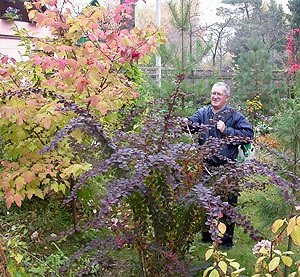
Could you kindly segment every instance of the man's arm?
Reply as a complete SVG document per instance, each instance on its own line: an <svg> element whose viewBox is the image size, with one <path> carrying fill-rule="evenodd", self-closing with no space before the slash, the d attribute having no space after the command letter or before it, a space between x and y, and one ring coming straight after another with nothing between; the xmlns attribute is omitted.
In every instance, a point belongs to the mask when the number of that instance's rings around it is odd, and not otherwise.
<svg viewBox="0 0 300 277"><path fill-rule="evenodd" d="M189 117L183 118L182 122L183 122L184 125L190 133L194 133L198 131L200 127L202 121L203 113L203 109L199 109L195 114Z"/></svg>
<svg viewBox="0 0 300 277"><path fill-rule="evenodd" d="M231 135L236 136L246 137L253 138L254 136L254 132L251 126L247 120L242 114L238 113L237 114L233 120L234 124L233 126L229 126L225 128L222 134L222 135L227 136Z"/></svg>

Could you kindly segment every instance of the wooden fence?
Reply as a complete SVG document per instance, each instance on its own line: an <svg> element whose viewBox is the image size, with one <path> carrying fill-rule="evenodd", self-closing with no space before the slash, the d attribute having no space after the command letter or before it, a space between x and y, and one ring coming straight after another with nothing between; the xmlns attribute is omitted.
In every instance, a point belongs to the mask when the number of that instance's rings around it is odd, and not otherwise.
<svg viewBox="0 0 300 277"><path fill-rule="evenodd" d="M189 83L196 83L200 80L206 79L208 80L214 77L216 73L216 71L210 70L203 70L195 69L191 71L186 75L185 79ZM159 79L159 72L157 67L144 67L143 66L142 71L149 75L154 81L158 81ZM228 70L223 70L218 72L222 79L230 85L232 85L234 71L230 69ZM286 79L286 73L283 71L273 71L273 84L277 84L280 81ZM169 73L173 71L172 69L161 68L161 79L165 78L166 76L171 74Z"/></svg>

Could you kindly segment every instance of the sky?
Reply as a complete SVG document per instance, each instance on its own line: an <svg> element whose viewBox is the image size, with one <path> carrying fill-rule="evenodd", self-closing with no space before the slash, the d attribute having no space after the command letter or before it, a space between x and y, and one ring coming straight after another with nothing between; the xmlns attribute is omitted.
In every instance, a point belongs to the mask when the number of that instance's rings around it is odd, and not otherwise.
<svg viewBox="0 0 300 277"><path fill-rule="evenodd" d="M209 0L211 1L204 0L200 0L201 2L201 7L203 14L207 19L208 23L210 21L214 22L215 18L216 8L221 5L221 0ZM167 0L146 0L146 5L143 0L138 0L138 1L137 5L142 6L146 6L151 5L151 9L149 10L155 10L156 3L169 1ZM287 7L288 0L276 0L277 3L282 5L285 12L289 12L289 10ZM84 5L91 2L91 0L73 0L73 3L77 3L81 6L85 6ZM98 1L101 5L101 1L103 1L103 3L108 0L98 0ZM263 1L267 1L269 0L265 0Z"/></svg>
<svg viewBox="0 0 300 277"><path fill-rule="evenodd" d="M202 12L206 22L215 22L216 18L215 13L216 15L216 8L221 5L221 0L209 0L211 1L204 0L200 0L200 2L201 12ZM155 9L156 1L165 2L169 0L146 0L146 5L142 0L138 0L137 6L143 6L151 5L151 9ZM289 10L287 7L288 0L276 0L277 3L282 5L285 12L289 12ZM262 0L265 1L269 1L267 0Z"/></svg>
<svg viewBox="0 0 300 277"><path fill-rule="evenodd" d="M214 9L221 4L221 0L212 0L208 1L206 0L202 0L204 7L205 5L207 9ZM75 3L86 4L90 2L92 0L74 0L73 2ZM287 5L288 0L276 0L277 3L282 5L285 6ZM155 4L157 0L146 0L146 2L150 4L155 5ZM143 0L138 0L138 4L143 3ZM162 1L167 1L165 0L159 0ZM101 2L101 0L97 0L100 2ZM266 1L268 0L263 0Z"/></svg>

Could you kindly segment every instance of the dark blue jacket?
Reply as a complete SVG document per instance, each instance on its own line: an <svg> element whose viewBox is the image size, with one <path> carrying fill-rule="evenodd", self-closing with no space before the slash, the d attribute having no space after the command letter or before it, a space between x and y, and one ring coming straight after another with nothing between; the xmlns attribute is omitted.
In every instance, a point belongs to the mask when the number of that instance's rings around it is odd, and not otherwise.
<svg viewBox="0 0 300 277"><path fill-rule="evenodd" d="M249 123L246 119L242 114L227 106L216 114L214 114L211 107L200 108L194 115L187 118L193 123L197 123L201 125L207 125L210 127L205 131L201 131L201 136L199 139L199 144L203 145L209 137L222 138L229 135L234 136L253 138L254 134L253 130ZM235 160L238 154L238 144L228 144L220 150L220 155L232 160ZM216 124L217 120L221 120L225 123L226 127L225 131L222 133L217 129ZM194 132L197 131L194 127ZM222 164L222 162L219 163Z"/></svg>

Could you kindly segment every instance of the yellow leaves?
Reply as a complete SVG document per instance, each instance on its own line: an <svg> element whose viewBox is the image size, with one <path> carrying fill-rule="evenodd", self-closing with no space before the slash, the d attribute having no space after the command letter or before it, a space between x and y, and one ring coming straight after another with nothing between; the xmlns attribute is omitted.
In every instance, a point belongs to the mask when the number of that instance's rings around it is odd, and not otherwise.
<svg viewBox="0 0 300 277"><path fill-rule="evenodd" d="M298 225L296 225L293 230L291 234L292 241L297 245L300 246L300 226Z"/></svg>
<svg viewBox="0 0 300 277"><path fill-rule="evenodd" d="M290 235L293 231L297 223L296 222L296 217L291 218L288 222L287 229L287 234Z"/></svg>
<svg viewBox="0 0 300 277"><path fill-rule="evenodd" d="M226 225L224 223L220 222L218 224L218 230L219 230L221 234L225 234L226 230Z"/></svg>
<svg viewBox="0 0 300 277"><path fill-rule="evenodd" d="M240 264L238 262L234 261L232 261L231 263L230 261L230 266L234 267L237 271L238 270L240 269Z"/></svg>
<svg viewBox="0 0 300 277"><path fill-rule="evenodd" d="M274 270L279 266L280 262L280 257L275 257L270 261L269 266L268 268L270 273L272 271Z"/></svg>
<svg viewBox="0 0 300 277"><path fill-rule="evenodd" d="M83 133L82 133L80 129L76 129L72 131L70 135L74 138L80 143L82 142Z"/></svg>
<svg viewBox="0 0 300 277"><path fill-rule="evenodd" d="M57 182L52 182L50 186L50 189L54 191L54 192L58 192L59 190L59 186Z"/></svg>
<svg viewBox="0 0 300 277"><path fill-rule="evenodd" d="M63 171L60 176L63 178L68 178L72 173L75 176L77 176L84 172L85 171L91 168L91 165L87 164L73 164L71 165L65 169Z"/></svg>
<svg viewBox="0 0 300 277"><path fill-rule="evenodd" d="M19 253L18 252L15 256L14 254L14 259L16 260L18 264L20 264L24 256L25 255L23 255Z"/></svg>
<svg viewBox="0 0 300 277"><path fill-rule="evenodd" d="M25 182L24 177L20 176L18 176L15 181L16 189L18 191L20 191L22 189Z"/></svg>
<svg viewBox="0 0 300 277"><path fill-rule="evenodd" d="M20 207L26 196L30 199L34 196L38 197L42 199L50 190L54 190L55 192L62 191L64 194L69 182L63 182L57 183L58 172L61 170L61 166L66 167L62 163L70 164L70 157L60 157L54 153L51 155L44 155L46 156L28 154L28 158L20 157L19 161L11 163L5 160L1 162L3 167L1 177L1 183L0 181L1 188L4 192L7 208L9 209L13 203L14 203ZM54 158L57 162L61 160L55 167L52 163ZM82 168L89 168L85 165L82 165Z"/></svg>
<svg viewBox="0 0 300 277"><path fill-rule="evenodd" d="M208 267L205 271L204 270L203 277L211 276L210 277L216 276L220 276L219 275L218 271L211 266L212 267ZM209 276L208 274L209 272Z"/></svg>
<svg viewBox="0 0 300 277"><path fill-rule="evenodd" d="M218 264L219 267L224 274L226 274L228 267L226 263L226 262L221 260Z"/></svg>
<svg viewBox="0 0 300 277"><path fill-rule="evenodd" d="M214 251L214 249L210 249L206 251L205 256L205 260L209 260L209 258L213 255Z"/></svg>
<svg viewBox="0 0 300 277"><path fill-rule="evenodd" d="M70 21L66 23L68 23L68 24L72 23L72 24L68 31L70 33L77 33L80 29L81 31L81 26L79 22L74 20L73 19L71 23Z"/></svg>
<svg viewBox="0 0 300 277"><path fill-rule="evenodd" d="M213 269L208 276L211 277L219 277L220 276L219 272L215 269Z"/></svg>
<svg viewBox="0 0 300 277"><path fill-rule="evenodd" d="M273 233L275 233L282 227L285 222L285 220L279 219L277 221L276 219L274 223L273 223L271 228Z"/></svg>
<svg viewBox="0 0 300 277"><path fill-rule="evenodd" d="M31 199L33 195L35 195L40 198L43 199L44 199L44 195L42 191L43 190L41 190L37 188L31 188L27 190L27 195L28 199Z"/></svg>
<svg viewBox="0 0 300 277"><path fill-rule="evenodd" d="M293 217L288 220L284 219L285 220L279 219L274 221L272 225L272 230L274 234L280 232L273 241L273 247L268 252L263 246L259 252L260 256L257 259L255 266L255 272L258 273L258 272L268 270L269 273L265 276L272 276L273 273L278 273L281 277L282 273L282 266L293 267L293 260L290 256L294 254L292 251L287 251L283 252L278 249L274 249L274 245L276 246L279 238L286 237L286 238L290 237L295 244L299 246L300 244L300 227L298 224L298 215ZM257 274L253 276L261 276ZM270 260L268 259L273 258ZM289 275L293 276L292 274Z"/></svg>
<svg viewBox="0 0 300 277"><path fill-rule="evenodd" d="M287 224L286 229L286 234L289 236L291 236L292 240L296 245L300 246L300 223L299 216L295 216L291 218L288 221L279 219L275 221L272 225L272 229L273 233L279 232L278 231L279 229L283 227L284 224Z"/></svg>
<svg viewBox="0 0 300 277"><path fill-rule="evenodd" d="M3 156L7 157L6 165L3 169L3 176L1 184L9 207L13 202L20 205L26 195L31 199L34 195L42 198L47 191L64 191L67 187L68 181L57 181L58 177L68 178L71 173L77 176L89 168L86 164L81 164L80 157L76 160L68 144L67 139L62 141L58 146L58 152L53 151L51 155L41 155L40 150L51 141L56 131L67 124L74 113L60 110L63 104L58 102L54 94L58 94L68 101L74 101L74 106L88 108L92 116L106 115L110 111L120 107L129 100L139 96L135 92L135 83L123 75L128 71L124 64L131 64L134 54L137 61L141 57L149 58L158 41L162 42L163 38L162 33L153 28L147 28L130 32L126 30L120 30L119 26L112 24L110 29L105 29L101 23L108 19L103 8L90 7L86 9L77 17L68 9L63 16L65 20L61 20L58 10L51 10L51 6L45 13L40 13L36 10L30 12L30 18L34 17L38 26L45 26L55 35L55 39L41 38L32 40L32 49L28 49L31 59L23 62L11 64L7 62L1 66L5 79L5 90L17 91L15 96L1 103L0 110L0 120L1 136L5 143L5 152ZM77 130L70 134L81 142L81 133ZM27 86L34 86L37 90L27 92ZM18 161L14 166L7 161ZM126 54L129 47L128 55L121 55L124 49ZM47 167L52 163L56 165L52 168ZM75 159L77 164L71 164Z"/></svg>
<svg viewBox="0 0 300 277"><path fill-rule="evenodd" d="M282 256L281 259L284 264L285 265L291 267L293 262L292 258L288 256Z"/></svg>

